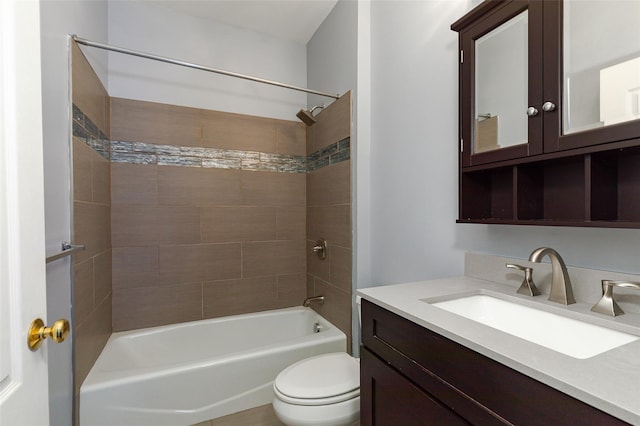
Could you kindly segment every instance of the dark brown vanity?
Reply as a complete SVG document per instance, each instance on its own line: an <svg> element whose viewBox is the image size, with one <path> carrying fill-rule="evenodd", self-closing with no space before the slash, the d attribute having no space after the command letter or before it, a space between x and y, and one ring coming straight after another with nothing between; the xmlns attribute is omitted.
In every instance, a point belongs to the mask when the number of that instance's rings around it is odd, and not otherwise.
<svg viewBox="0 0 640 426"><path fill-rule="evenodd" d="M637 20L640 14L637 2L601 2L490 0L481 4L453 24L451 28L459 34L459 128L460 138L459 223L551 225L640 228L640 79L640 37L637 32Z"/></svg>
<svg viewBox="0 0 640 426"><path fill-rule="evenodd" d="M622 425L627 423L544 384L366 300L362 300L361 397L361 425L533 425Z"/></svg>

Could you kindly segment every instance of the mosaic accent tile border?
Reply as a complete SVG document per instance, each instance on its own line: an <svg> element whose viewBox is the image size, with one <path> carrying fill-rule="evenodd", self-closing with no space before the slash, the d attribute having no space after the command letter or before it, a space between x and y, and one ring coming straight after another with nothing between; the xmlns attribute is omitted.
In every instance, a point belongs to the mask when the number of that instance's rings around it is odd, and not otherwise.
<svg viewBox="0 0 640 426"><path fill-rule="evenodd" d="M73 104L73 109L72 132L74 136L80 139L97 152L105 159L110 160L110 143L109 139L95 124L89 117L84 114L80 108Z"/></svg>
<svg viewBox="0 0 640 426"><path fill-rule="evenodd" d="M196 147L152 144L140 142L111 141L111 162L121 163L169 165L193 167L285 172L296 173L306 173L306 156L297 156L265 153L254 151L246 151Z"/></svg>
<svg viewBox="0 0 640 426"><path fill-rule="evenodd" d="M327 146L320 150L313 153L307 157L307 172L311 172L318 169L350 159L350 138L346 138L342 140Z"/></svg>
<svg viewBox="0 0 640 426"><path fill-rule="evenodd" d="M308 156L299 156L249 151L170 145L153 144L141 142L117 141L110 141L98 128L77 106L73 104L73 135L79 138L105 158L111 162L120 163L145 164L227 169L297 173L306 173L350 159L350 138L346 138L328 146Z"/></svg>

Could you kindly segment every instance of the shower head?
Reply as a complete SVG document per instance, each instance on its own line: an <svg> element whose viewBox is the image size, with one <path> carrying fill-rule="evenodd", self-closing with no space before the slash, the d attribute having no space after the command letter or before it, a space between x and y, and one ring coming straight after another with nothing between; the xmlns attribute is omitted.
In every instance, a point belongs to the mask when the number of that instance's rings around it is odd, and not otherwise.
<svg viewBox="0 0 640 426"><path fill-rule="evenodd" d="M313 112L317 109L322 109L325 107L322 105L317 105L310 109L311 110L306 110L300 109L296 116L308 126L312 126L316 121L315 117L313 116Z"/></svg>

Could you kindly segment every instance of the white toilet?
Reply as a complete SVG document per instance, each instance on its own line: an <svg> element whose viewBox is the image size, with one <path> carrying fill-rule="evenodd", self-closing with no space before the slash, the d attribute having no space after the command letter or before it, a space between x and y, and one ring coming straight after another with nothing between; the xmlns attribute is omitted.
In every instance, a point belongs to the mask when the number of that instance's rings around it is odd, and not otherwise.
<svg viewBox="0 0 640 426"><path fill-rule="evenodd" d="M273 385L275 396L273 402L274 411L279 419L287 426L337 426L359 424L360 400L359 361L344 352L325 354L305 359L289 366L278 375Z"/></svg>
<svg viewBox="0 0 640 426"><path fill-rule="evenodd" d="M337 426L358 425L360 414L360 372L359 360L344 352L339 352L315 356L299 361L291 365L278 374L273 384L274 394L273 407L276 415L282 423L288 426ZM360 305L357 299L358 314L360 315Z"/></svg>

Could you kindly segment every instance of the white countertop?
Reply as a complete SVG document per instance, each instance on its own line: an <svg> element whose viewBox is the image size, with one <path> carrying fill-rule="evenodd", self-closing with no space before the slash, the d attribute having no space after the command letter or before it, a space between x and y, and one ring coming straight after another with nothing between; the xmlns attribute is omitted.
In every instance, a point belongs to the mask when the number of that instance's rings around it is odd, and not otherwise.
<svg viewBox="0 0 640 426"><path fill-rule="evenodd" d="M635 335L640 337L640 314L627 314L613 318L590 312L591 304L579 303L566 306L548 301L546 294L532 298L516 294L515 287L464 276L459 277L360 289L356 293L366 299L417 324L429 329L509 367L634 425L640 425L640 339L587 359L577 359L527 341L430 305L421 299L442 297L454 294L484 290L505 295L509 300Z"/></svg>

